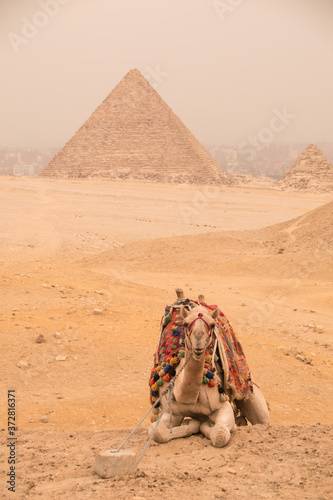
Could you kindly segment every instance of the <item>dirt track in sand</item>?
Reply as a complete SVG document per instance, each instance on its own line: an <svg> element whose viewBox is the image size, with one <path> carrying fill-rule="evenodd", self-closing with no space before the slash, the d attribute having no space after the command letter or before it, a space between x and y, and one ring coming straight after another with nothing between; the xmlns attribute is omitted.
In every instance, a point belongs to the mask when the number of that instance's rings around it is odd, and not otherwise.
<svg viewBox="0 0 333 500"><path fill-rule="evenodd" d="M270 403L272 425L333 424L332 305L332 283L331 254L325 249L287 247L281 252L279 239L260 229L298 216L331 200L329 195L283 193L272 190L241 188L221 188L218 193L199 187L120 183L1 178L1 243L0 252L2 301L0 310L2 369L1 392L15 386L18 399L18 424L22 439L33 440L37 456L53 441L56 451L70 446L61 430L82 431L132 428L148 407L147 380L157 339L159 320L165 305L174 301L174 287L181 286L191 298L203 292L208 302L218 303L233 325L241 340L253 373ZM139 479L131 484L143 485L143 497L154 498L148 483L157 473L149 469L153 456L150 451L141 468L149 475L144 481ZM56 498L62 487L56 478L43 480L44 498ZM301 498L328 498L325 479L320 490L299 488ZM103 484L92 475L76 491L77 498L89 498L94 481ZM251 457L262 448L254 440L242 444L242 458ZM183 442L161 448L161 469L167 470L167 451L190 446ZM104 498L130 498L135 495L120 480L114 488L118 495ZM93 456L79 442L75 451L86 461L93 460ZM311 432L311 443L316 436L323 444L327 438L318 425ZM299 448L293 461L302 469L305 453ZM274 449L282 446L286 439L274 431ZM181 485L177 482L166 490L174 495ZM38 479L28 493L32 496L41 486ZM201 449L202 438L194 437L189 440ZM201 456L194 456L193 467L201 467ZM280 494L264 482L273 499ZM34 341L42 333L47 342L38 344ZM20 360L28 362L28 369L16 366ZM43 467L43 473L53 473L50 464ZM5 423L5 407L1 405L1 421ZM192 483L188 482L190 496L195 498ZM253 470L253 484L258 480L258 470ZM22 458L24 468L29 458L28 451ZM21 493L28 491L25 475ZM101 444L103 450L111 447L108 440ZM246 493L228 489L236 497ZM299 433L306 438L308 430L305 426ZM214 498L215 490L210 489L207 498ZM64 361L55 361L58 355L67 357ZM46 415L49 423L39 422ZM102 314L94 314L94 309L100 309Z"/></svg>

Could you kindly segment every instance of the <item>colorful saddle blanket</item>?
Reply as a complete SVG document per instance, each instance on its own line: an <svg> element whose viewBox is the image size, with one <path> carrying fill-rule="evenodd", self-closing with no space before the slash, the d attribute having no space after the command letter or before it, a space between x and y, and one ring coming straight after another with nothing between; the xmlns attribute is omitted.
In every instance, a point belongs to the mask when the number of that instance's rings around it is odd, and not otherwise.
<svg viewBox="0 0 333 500"><path fill-rule="evenodd" d="M209 362L208 370L215 372L215 360L219 359L222 368L223 378L220 383L223 387L224 392L228 395L231 401L246 398L252 389L252 385L250 372L241 344L237 339L232 327L224 314L220 313L211 343L206 351L206 357ZM155 355L153 373L157 367L170 363L170 360L178 355L178 358L183 356L183 351L185 348L185 333L183 323L183 318L180 313L181 304L177 304L166 308L166 314L162 317L160 337ZM214 310L218 306L199 303L204 306L209 310ZM187 301L190 308L200 304L195 301Z"/></svg>

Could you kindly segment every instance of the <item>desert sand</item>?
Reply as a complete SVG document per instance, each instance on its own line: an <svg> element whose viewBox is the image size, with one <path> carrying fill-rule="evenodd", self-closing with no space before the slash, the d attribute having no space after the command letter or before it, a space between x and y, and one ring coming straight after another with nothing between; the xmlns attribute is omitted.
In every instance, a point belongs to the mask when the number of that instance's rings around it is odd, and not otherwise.
<svg viewBox="0 0 333 500"><path fill-rule="evenodd" d="M331 498L333 490L332 447L333 424L332 299L332 203L331 193L285 192L267 188L183 185L101 180L67 180L0 177L1 345L1 423L2 444L7 439L6 396L8 388L16 390L18 429L17 498L157 498L181 495L185 498ZM94 456L99 451L116 448L149 408L148 379L158 336L159 324L165 305L172 303L178 286L192 299L202 292L208 303L218 304L232 324L244 348L254 378L260 386L270 406L271 426L240 428L226 448L217 450L200 435L162 445L151 445L133 477L102 480L94 472ZM127 446L140 454L145 442L149 418ZM0 447L0 458L7 474L6 449ZM3 498L9 498L3 473L0 488Z"/></svg>

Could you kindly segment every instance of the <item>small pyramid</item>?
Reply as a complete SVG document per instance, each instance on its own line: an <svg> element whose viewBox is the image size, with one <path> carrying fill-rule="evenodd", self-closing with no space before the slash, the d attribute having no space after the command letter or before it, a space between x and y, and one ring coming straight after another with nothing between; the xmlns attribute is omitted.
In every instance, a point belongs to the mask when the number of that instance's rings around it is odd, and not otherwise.
<svg viewBox="0 0 333 500"><path fill-rule="evenodd" d="M333 165L316 145L310 144L300 155L278 183L283 188L299 190L306 189L316 191L333 191Z"/></svg>
<svg viewBox="0 0 333 500"><path fill-rule="evenodd" d="M41 176L66 178L85 177L104 177L112 179L141 179L160 182L180 182L204 184L227 182L227 176L218 163L197 140L138 70L134 69L128 72L120 82L70 140L41 173Z"/></svg>

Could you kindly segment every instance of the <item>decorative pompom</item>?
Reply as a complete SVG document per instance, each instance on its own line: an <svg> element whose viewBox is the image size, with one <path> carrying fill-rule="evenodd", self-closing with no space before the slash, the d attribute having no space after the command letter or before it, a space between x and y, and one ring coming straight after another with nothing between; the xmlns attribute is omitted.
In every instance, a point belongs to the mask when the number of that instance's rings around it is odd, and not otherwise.
<svg viewBox="0 0 333 500"><path fill-rule="evenodd" d="M226 400L226 399L224 394L220 394L219 398L220 402L225 402Z"/></svg>
<svg viewBox="0 0 333 500"><path fill-rule="evenodd" d="M207 375L207 378L211 379L215 376L214 375L211 371L207 370L206 377Z"/></svg>
<svg viewBox="0 0 333 500"><path fill-rule="evenodd" d="M165 374L164 370L160 370L159 375L161 375L159 376L163 378Z"/></svg>
<svg viewBox="0 0 333 500"><path fill-rule="evenodd" d="M210 363L212 358L212 356L211 355L207 355L205 358L205 361L206 363Z"/></svg>
<svg viewBox="0 0 333 500"><path fill-rule="evenodd" d="M166 366L166 362L163 362L161 365L162 369L163 368Z"/></svg>
<svg viewBox="0 0 333 500"><path fill-rule="evenodd" d="M169 382L170 382L171 378L169 374L166 374L163 378L164 381Z"/></svg>
<svg viewBox="0 0 333 500"><path fill-rule="evenodd" d="M180 358L184 358L185 356L185 351L184 350L180 350L179 353Z"/></svg>
<svg viewBox="0 0 333 500"><path fill-rule="evenodd" d="M151 394L151 396L156 396L156 398L159 394L158 391L153 391L152 389Z"/></svg>
<svg viewBox="0 0 333 500"><path fill-rule="evenodd" d="M165 373L169 373L170 369L171 369L171 365L169 363L165 365L167 366L164 367L164 371Z"/></svg>
<svg viewBox="0 0 333 500"><path fill-rule="evenodd" d="M216 385L214 380L212 379L210 379L208 385L208 387L214 387Z"/></svg>
<svg viewBox="0 0 333 500"><path fill-rule="evenodd" d="M160 387L163 386L164 382L162 378L158 379L160 380L157 380L156 384Z"/></svg>
<svg viewBox="0 0 333 500"><path fill-rule="evenodd" d="M178 359L177 357L173 357L170 361L171 366L174 366L178 364Z"/></svg>
<svg viewBox="0 0 333 500"><path fill-rule="evenodd" d="M176 371L174 367L170 367L170 368L169 372L168 372L171 377L175 376L176 372Z"/></svg>
<svg viewBox="0 0 333 500"><path fill-rule="evenodd" d="M158 383L154 383L151 387L152 391L156 392L157 390L158 392L159 386L156 384Z"/></svg>
<svg viewBox="0 0 333 500"><path fill-rule="evenodd" d="M159 374L157 373L155 373L153 379L155 382L160 378Z"/></svg>
<svg viewBox="0 0 333 500"><path fill-rule="evenodd" d="M204 384L208 384L209 383L209 379L205 376L203 376L203 380L202 383Z"/></svg>
<svg viewBox="0 0 333 500"><path fill-rule="evenodd" d="M150 378L149 385L152 386L155 382L153 377L151 380Z"/></svg>
<svg viewBox="0 0 333 500"><path fill-rule="evenodd" d="M206 376L208 370L205 368L203 371L203 375Z"/></svg>
<svg viewBox="0 0 333 500"><path fill-rule="evenodd" d="M218 391L220 394L224 394L225 392L224 388L221 386L218 387Z"/></svg>
<svg viewBox="0 0 333 500"><path fill-rule="evenodd" d="M161 370L161 366L157 366L156 368L156 372L159 372Z"/></svg>

